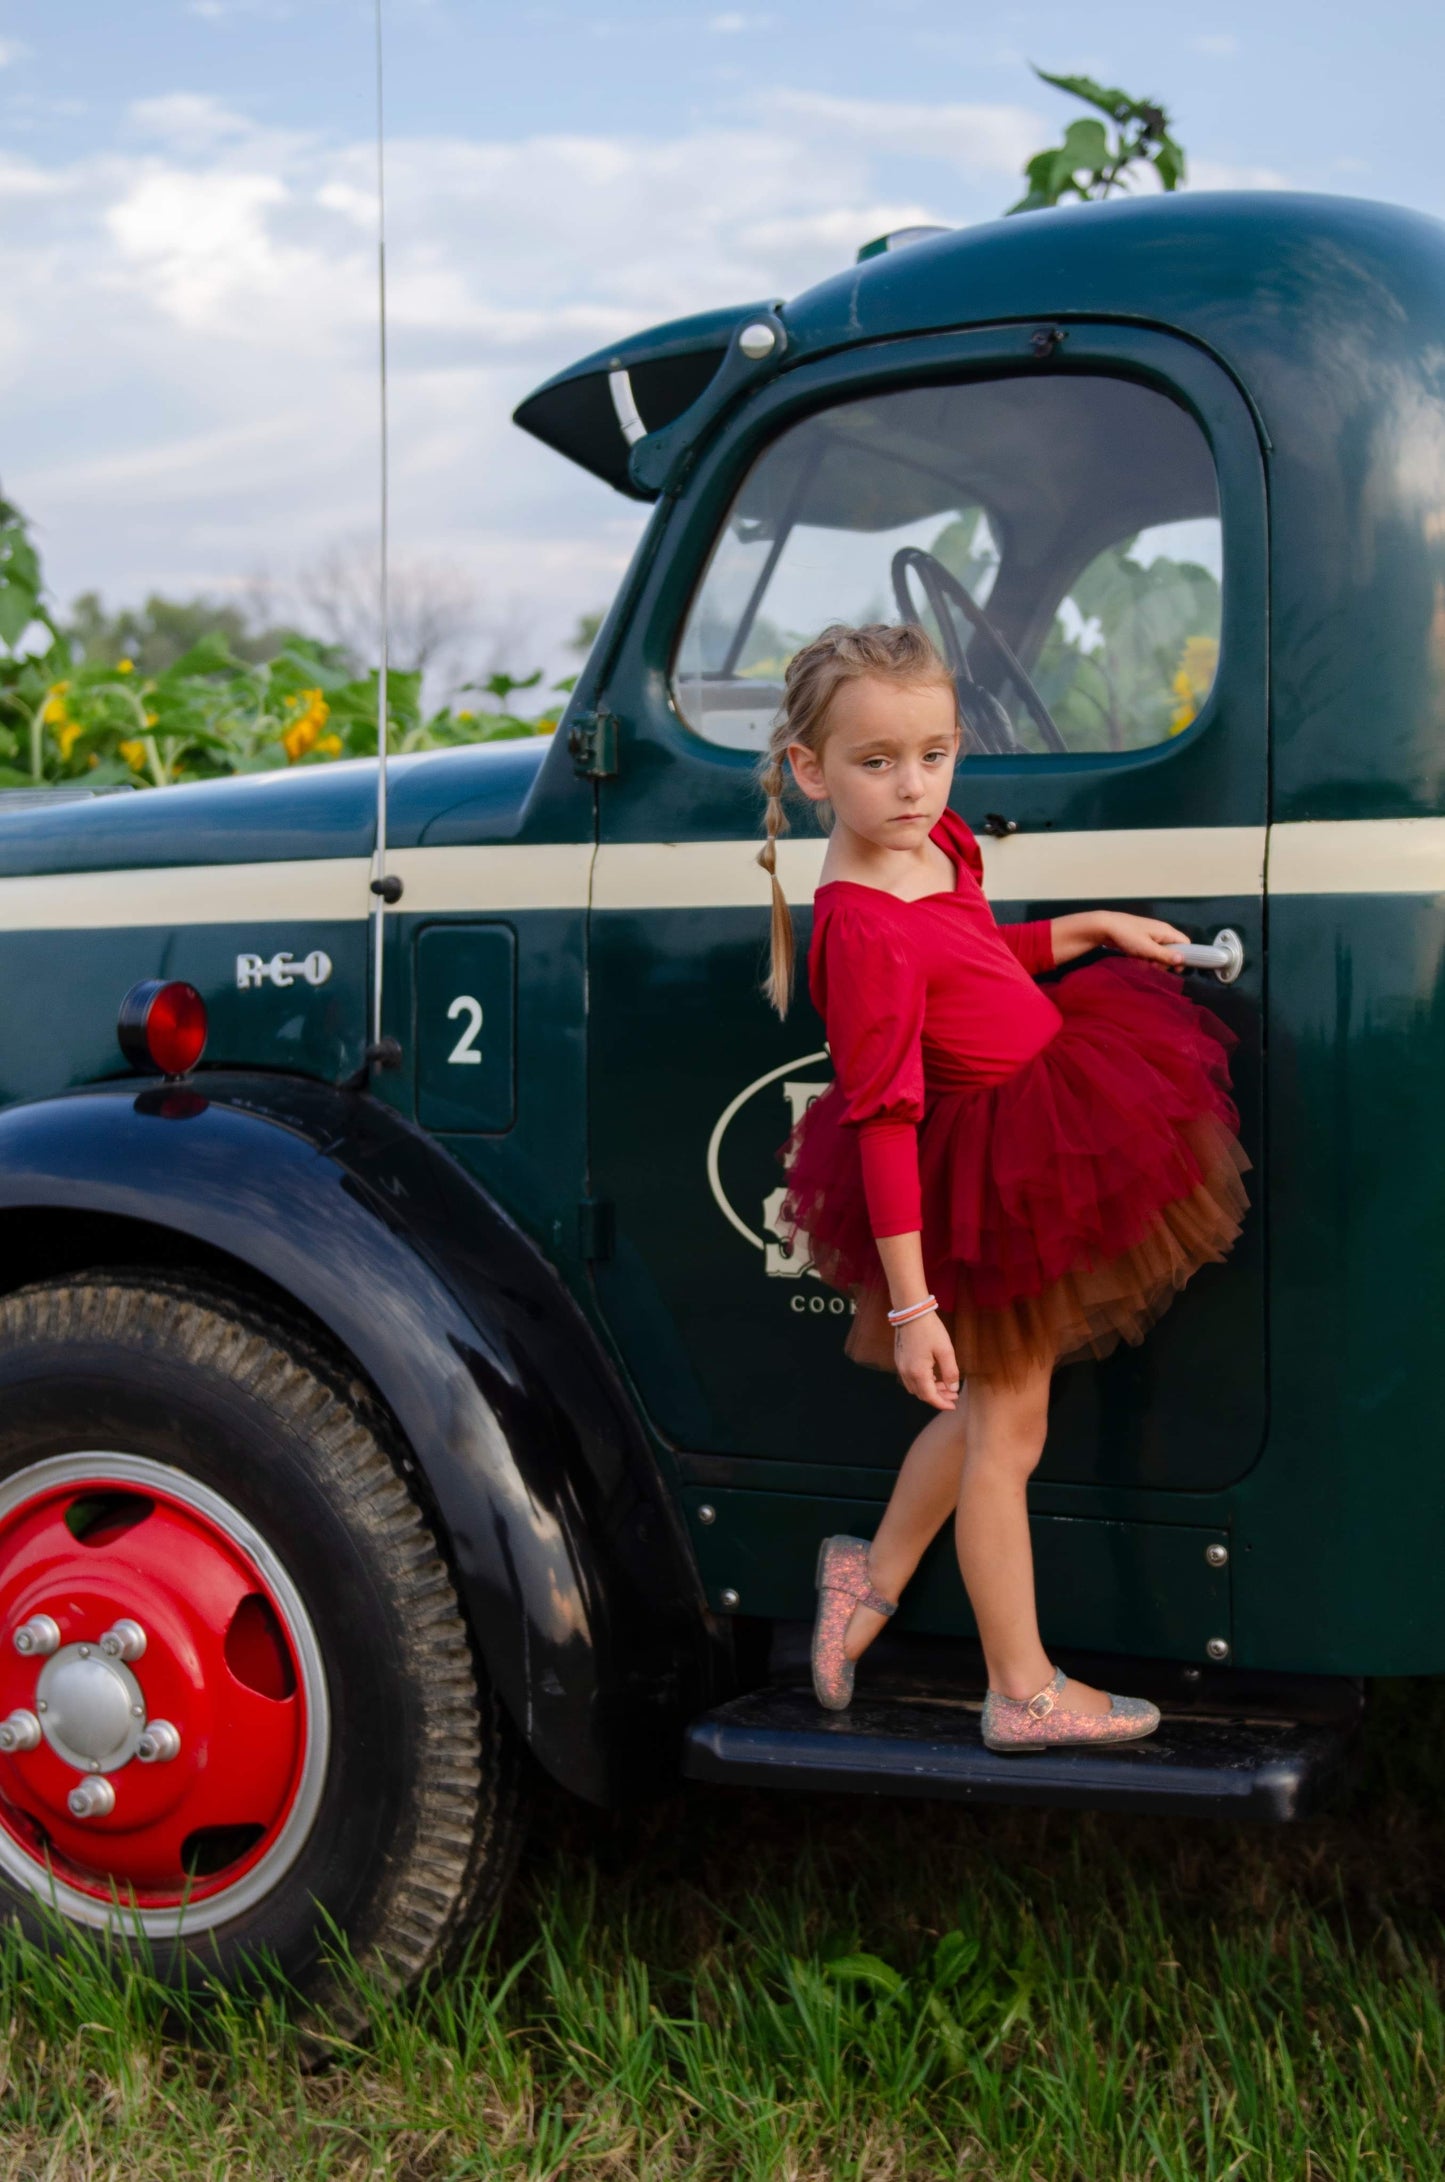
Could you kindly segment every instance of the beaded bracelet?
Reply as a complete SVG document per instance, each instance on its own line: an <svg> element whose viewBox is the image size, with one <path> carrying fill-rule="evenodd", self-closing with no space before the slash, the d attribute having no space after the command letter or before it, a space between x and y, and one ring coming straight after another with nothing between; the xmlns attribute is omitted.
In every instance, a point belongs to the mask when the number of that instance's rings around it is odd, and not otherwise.
<svg viewBox="0 0 1445 2182"><path fill-rule="evenodd" d="M936 1297L931 1293L920 1302L887 1313L888 1322L896 1328L936 1308Z"/></svg>

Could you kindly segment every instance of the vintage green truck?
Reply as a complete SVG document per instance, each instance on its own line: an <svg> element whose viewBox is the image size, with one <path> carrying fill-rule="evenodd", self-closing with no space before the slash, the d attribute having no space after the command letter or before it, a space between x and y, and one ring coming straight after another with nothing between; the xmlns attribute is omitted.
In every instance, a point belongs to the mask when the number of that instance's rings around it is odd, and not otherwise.
<svg viewBox="0 0 1445 2182"><path fill-rule="evenodd" d="M1283 1817L1304 1809L1348 1751L1369 1677L1445 1670L1439 1332L1445 1301L1445 227L1381 205L1320 196L1220 195L1146 199L893 238L817 289L667 324L564 371L522 405L517 422L654 512L556 736L410 757L391 765L379 909L375 764L333 764L149 793L0 799L0 1878L16 1911L141 1931L171 1975L195 1952L230 1977L263 1952L306 1988L328 1926L405 1978L439 1958L507 1878L531 1768L603 1805L692 1780ZM842 1358L846 1302L775 1235L782 1139L830 1070L805 990L783 1025L760 994L769 914L754 766L791 648L831 618L923 616L951 653L968 733L954 801L986 841L988 891L1006 918L1112 902L1166 916L1221 953L1195 986L1230 1022L1255 1207L1232 1261L1204 1272L1141 1349L1058 1374L1048 1454L1031 1496L1048 1643L1165 1704L1162 1732L1130 1753L990 1756L978 1739L979 1656L946 1536L864 1668L850 1713L820 1714L805 1675L817 1539L869 1529L923 1411L892 1381ZM800 803L779 863L803 948L824 839ZM383 1037L368 1017L381 944Z"/></svg>

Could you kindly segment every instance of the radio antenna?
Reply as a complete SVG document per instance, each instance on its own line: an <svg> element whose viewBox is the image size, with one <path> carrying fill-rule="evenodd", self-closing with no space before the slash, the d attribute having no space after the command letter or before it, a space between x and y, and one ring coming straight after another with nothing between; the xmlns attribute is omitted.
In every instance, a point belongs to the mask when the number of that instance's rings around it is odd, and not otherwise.
<svg viewBox="0 0 1445 2182"><path fill-rule="evenodd" d="M379 655L377 682L377 765L375 829L371 891L373 898L373 967L370 1044L366 1060L373 1066L395 1065L389 1042L383 1047L382 1012L384 972L385 913L388 903L401 898L401 881L386 872L387 828L389 619L389 480L385 192L382 0L374 0L379 388L379 561L378 584Z"/></svg>

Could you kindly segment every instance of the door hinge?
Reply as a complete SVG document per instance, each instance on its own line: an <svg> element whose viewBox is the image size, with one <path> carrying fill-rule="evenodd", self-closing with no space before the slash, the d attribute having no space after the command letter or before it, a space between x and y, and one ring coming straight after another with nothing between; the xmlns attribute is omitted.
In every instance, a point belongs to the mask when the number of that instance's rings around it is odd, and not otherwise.
<svg viewBox="0 0 1445 2182"><path fill-rule="evenodd" d="M599 778L614 777L618 771L618 723L615 716L606 712L580 714L569 729L568 747L573 759L575 771L582 777Z"/></svg>
<svg viewBox="0 0 1445 2182"><path fill-rule="evenodd" d="M607 1200L584 1198L578 1202L578 1252L584 1260L595 1261L610 1259L613 1251L613 1204Z"/></svg>

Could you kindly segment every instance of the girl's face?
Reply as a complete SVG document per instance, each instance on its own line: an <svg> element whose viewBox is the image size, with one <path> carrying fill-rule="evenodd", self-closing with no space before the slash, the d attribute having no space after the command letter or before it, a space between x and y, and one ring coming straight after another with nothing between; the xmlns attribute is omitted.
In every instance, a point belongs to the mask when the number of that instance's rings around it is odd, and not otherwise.
<svg viewBox="0 0 1445 2182"><path fill-rule="evenodd" d="M878 847L909 849L923 841L946 807L960 742L952 686L933 683L908 683L866 675L841 685L828 710L821 748L816 754L797 742L788 745L788 758L800 789L812 800L830 799L839 822Z"/></svg>

